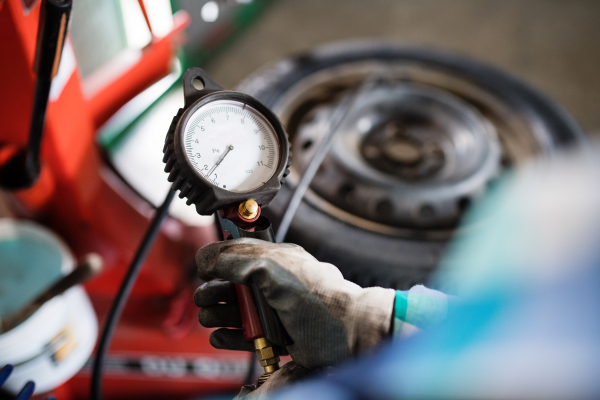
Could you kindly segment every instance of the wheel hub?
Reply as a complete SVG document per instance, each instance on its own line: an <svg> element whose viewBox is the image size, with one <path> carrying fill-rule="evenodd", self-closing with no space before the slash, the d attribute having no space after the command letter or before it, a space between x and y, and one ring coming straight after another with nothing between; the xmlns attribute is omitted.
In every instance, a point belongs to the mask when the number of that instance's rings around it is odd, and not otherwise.
<svg viewBox="0 0 600 400"><path fill-rule="evenodd" d="M494 129L477 110L457 97L442 91L421 85L408 83L382 83L355 99L354 106L340 126L331 150L311 184L311 189L325 201L346 212L374 222L405 228L444 228L454 226L466 206L475 197L483 193L488 182L497 176L501 167L501 149ZM302 171L311 158L316 146L328 131L334 103L321 104L310 111L300 123L293 141L294 154L298 155L296 167Z"/></svg>

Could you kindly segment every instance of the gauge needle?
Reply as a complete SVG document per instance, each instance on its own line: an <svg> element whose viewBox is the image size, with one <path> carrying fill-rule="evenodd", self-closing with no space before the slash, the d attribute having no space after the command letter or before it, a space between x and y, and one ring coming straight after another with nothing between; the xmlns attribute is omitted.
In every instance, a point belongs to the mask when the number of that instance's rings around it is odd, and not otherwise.
<svg viewBox="0 0 600 400"><path fill-rule="evenodd" d="M228 146L226 150L213 167L212 167L207 176L210 177L211 175L214 171L221 163L230 151L234 148L231 144L230 146Z"/></svg>

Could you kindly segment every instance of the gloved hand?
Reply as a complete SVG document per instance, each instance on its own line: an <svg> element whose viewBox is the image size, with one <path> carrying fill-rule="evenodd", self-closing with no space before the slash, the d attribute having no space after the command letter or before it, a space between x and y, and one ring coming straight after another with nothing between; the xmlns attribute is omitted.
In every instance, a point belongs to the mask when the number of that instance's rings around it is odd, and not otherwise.
<svg viewBox="0 0 600 400"><path fill-rule="evenodd" d="M196 290L193 301L200 307L199 320L204 327L221 327L242 328L241 319L233 283L244 284L254 282L263 293L267 302L275 309L294 344L287 349L297 365L310 369L335 365L374 346L390 334L395 293L394 289L372 288L364 289L344 279L339 270L331 264L321 263L299 246L285 243L276 244L255 239L243 238L206 245L197 252L196 259L200 275L225 280L207 282ZM242 329L218 329L211 334L210 341L214 347L222 349L254 351L253 344L245 341Z"/></svg>

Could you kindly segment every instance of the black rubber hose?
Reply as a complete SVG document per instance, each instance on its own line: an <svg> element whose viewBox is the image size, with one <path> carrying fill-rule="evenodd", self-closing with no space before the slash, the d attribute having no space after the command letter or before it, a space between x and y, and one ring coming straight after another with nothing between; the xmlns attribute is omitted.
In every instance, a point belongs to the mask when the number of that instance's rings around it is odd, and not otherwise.
<svg viewBox="0 0 600 400"><path fill-rule="evenodd" d="M0 169L0 186L5 189L10 190L29 188L36 182L40 172L40 152L46 113L52 79L57 72L67 32L68 23L72 6L72 0L45 0L41 6L34 68L37 75L33 100L29 137L27 147L20 150Z"/></svg>
<svg viewBox="0 0 600 400"><path fill-rule="evenodd" d="M120 287L118 293L113 302L106 320L103 329L98 345L93 365L91 381L91 400L102 400L102 376L106 355L116 327L133 286L147 256L159 232L162 222L168 213L168 210L175 193L174 189L170 187L169 192L162 205L158 208L142 241L131 263Z"/></svg>

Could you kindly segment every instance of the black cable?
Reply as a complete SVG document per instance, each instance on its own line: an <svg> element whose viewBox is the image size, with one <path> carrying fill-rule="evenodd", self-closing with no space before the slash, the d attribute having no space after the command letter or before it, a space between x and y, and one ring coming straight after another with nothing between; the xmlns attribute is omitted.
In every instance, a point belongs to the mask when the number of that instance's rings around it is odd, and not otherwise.
<svg viewBox="0 0 600 400"><path fill-rule="evenodd" d="M40 152L43 135L46 112L53 76L57 73L66 36L68 23L72 6L72 0L47 0L41 3L34 68L37 76L36 80L28 142L26 147L21 149L0 168L0 186L5 189L10 190L29 188L36 182L40 172Z"/></svg>
<svg viewBox="0 0 600 400"><path fill-rule="evenodd" d="M40 153L43 129L51 84L51 78L39 76L36 82L29 138L27 147L27 151L24 166L25 170L23 172L27 177L22 178L27 186L31 185L36 181L40 171Z"/></svg>
<svg viewBox="0 0 600 400"><path fill-rule="evenodd" d="M176 191L171 187L168 194L163 203L157 210L143 239L140 244L136 253L129 267L117 294L112 304L103 328L102 334L99 341L93 365L91 380L91 400L102 400L102 374L106 356L115 329L122 313L124 307L138 275L149 252L159 232L162 222L168 213L169 207Z"/></svg>

